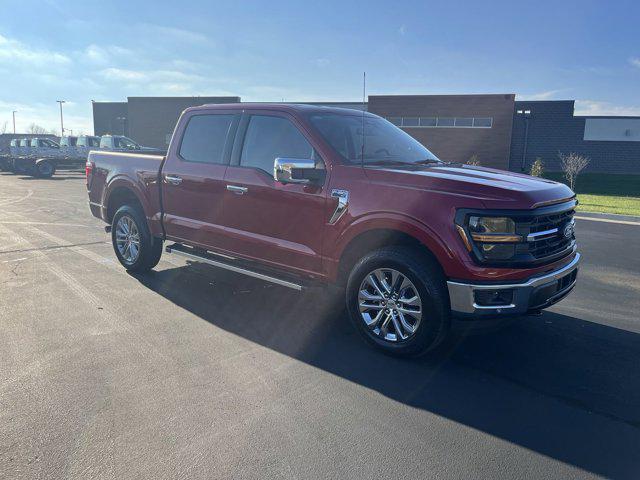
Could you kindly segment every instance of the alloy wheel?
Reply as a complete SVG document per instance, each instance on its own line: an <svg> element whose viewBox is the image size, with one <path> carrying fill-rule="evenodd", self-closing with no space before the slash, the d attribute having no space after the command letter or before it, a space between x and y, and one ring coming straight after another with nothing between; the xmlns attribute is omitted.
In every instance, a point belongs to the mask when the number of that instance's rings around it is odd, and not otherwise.
<svg viewBox="0 0 640 480"><path fill-rule="evenodd" d="M417 289L411 280L399 271L388 268L379 268L366 275L360 286L358 294L358 306L362 319L371 333L379 338L389 342L399 342L408 340L414 335L418 328L422 318L422 302Z"/></svg>
<svg viewBox="0 0 640 480"><path fill-rule="evenodd" d="M116 244L119 252L122 257L127 263L132 264L137 260L140 252L140 234L137 226L135 222L131 217L124 215L118 221L116 227Z"/></svg>

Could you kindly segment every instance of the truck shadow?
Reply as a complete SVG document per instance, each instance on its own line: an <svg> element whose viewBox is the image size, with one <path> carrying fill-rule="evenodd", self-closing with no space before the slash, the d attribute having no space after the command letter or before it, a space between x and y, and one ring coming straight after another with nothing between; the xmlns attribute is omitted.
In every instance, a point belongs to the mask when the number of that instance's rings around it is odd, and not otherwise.
<svg viewBox="0 0 640 480"><path fill-rule="evenodd" d="M596 474L616 478L635 478L640 470L640 335L551 312L545 312L542 316L523 318L508 328L486 335L461 337L447 345L438 357L404 360L388 357L368 348L349 324L340 305L331 304L321 291L303 294L195 264L152 272L136 278L145 286L215 326L380 393L394 400L438 415Z"/></svg>

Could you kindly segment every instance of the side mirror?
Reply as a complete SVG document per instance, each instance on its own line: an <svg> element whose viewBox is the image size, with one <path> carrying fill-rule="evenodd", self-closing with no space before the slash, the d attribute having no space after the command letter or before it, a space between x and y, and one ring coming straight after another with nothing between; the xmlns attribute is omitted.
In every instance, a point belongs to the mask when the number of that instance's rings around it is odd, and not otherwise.
<svg viewBox="0 0 640 480"><path fill-rule="evenodd" d="M274 165L274 178L278 181L284 183L288 183L307 184L313 181L317 181L324 177L324 170L316 168L315 160L309 159L304 159L280 158L275 158Z"/></svg>

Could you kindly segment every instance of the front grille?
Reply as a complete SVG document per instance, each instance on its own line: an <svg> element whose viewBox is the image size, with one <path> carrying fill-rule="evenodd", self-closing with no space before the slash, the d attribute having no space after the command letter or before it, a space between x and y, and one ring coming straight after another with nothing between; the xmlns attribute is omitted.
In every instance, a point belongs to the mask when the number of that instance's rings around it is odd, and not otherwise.
<svg viewBox="0 0 640 480"><path fill-rule="evenodd" d="M534 216L519 224L519 230L530 239L526 244L525 251L537 260L541 260L558 255L563 252L569 252L573 246L576 239L572 231L569 237L565 237L565 229L568 224L573 224L573 218L575 211L573 208L563 212ZM545 235L544 232L550 232Z"/></svg>

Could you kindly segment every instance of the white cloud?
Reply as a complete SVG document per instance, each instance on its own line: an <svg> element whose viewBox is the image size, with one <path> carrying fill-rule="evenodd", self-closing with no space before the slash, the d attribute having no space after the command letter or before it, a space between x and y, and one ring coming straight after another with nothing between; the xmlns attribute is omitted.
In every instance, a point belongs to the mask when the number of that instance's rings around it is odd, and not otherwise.
<svg viewBox="0 0 640 480"><path fill-rule="evenodd" d="M323 68L329 66L330 62L331 63L329 59L325 58L319 58L315 60L316 65L319 67Z"/></svg>
<svg viewBox="0 0 640 480"><path fill-rule="evenodd" d="M398 33L403 36L406 34L406 30L407 30L405 25L404 24L400 26L398 30Z"/></svg>
<svg viewBox="0 0 640 480"><path fill-rule="evenodd" d="M632 66L640 68L640 58L636 57L633 57L629 59L629 62Z"/></svg>
<svg viewBox="0 0 640 480"><path fill-rule="evenodd" d="M0 62L5 61L13 63L17 62L22 63L26 63L37 66L66 65L71 64L71 59L67 56L58 52L34 48L27 45L19 41L5 37L0 34Z"/></svg>
<svg viewBox="0 0 640 480"><path fill-rule="evenodd" d="M575 100L575 115L592 116L640 116L640 106L625 105L625 106L616 105L606 101L586 100Z"/></svg>
<svg viewBox="0 0 640 480"><path fill-rule="evenodd" d="M214 42L208 37L206 35L191 31L173 27L169 27L151 24L141 24L140 28L150 34L185 43L205 45L212 46Z"/></svg>
<svg viewBox="0 0 640 480"><path fill-rule="evenodd" d="M136 82L148 81L149 77L146 72L133 70L110 67L100 71L99 74L107 80Z"/></svg>

